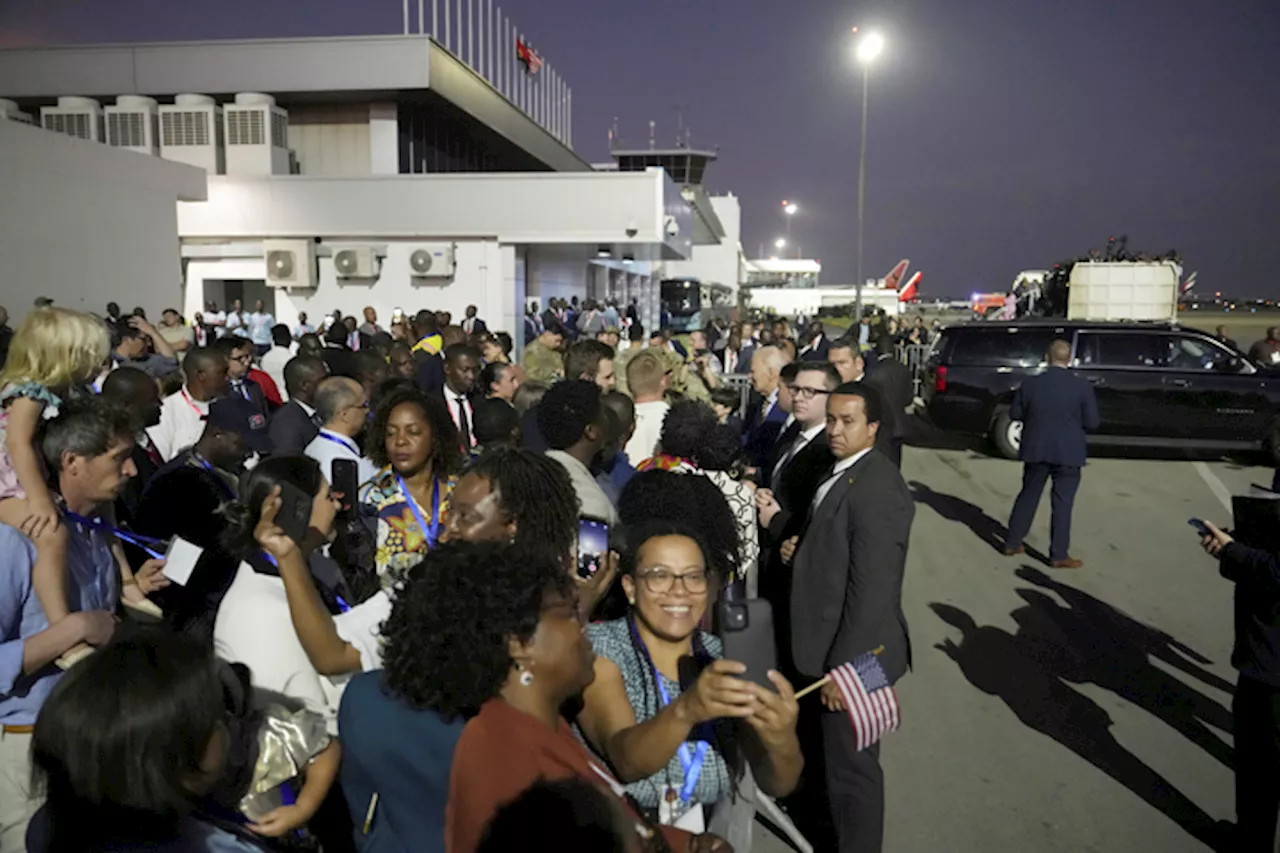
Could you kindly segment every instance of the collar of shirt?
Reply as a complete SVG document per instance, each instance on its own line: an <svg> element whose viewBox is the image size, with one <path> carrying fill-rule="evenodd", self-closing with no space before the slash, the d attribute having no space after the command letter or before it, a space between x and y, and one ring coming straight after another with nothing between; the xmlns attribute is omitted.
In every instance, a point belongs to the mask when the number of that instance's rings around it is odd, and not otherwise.
<svg viewBox="0 0 1280 853"><path fill-rule="evenodd" d="M832 479L849 469L873 449L867 448L849 457L837 461L833 469L833 473L829 479Z"/></svg>
<svg viewBox="0 0 1280 853"><path fill-rule="evenodd" d="M314 415L316 411L313 407L300 400L293 398L298 405L309 417Z"/></svg>
<svg viewBox="0 0 1280 853"><path fill-rule="evenodd" d="M352 439L344 435L335 432L326 428L321 428L319 434L331 441L341 445L346 448L357 457L361 455L358 447Z"/></svg>

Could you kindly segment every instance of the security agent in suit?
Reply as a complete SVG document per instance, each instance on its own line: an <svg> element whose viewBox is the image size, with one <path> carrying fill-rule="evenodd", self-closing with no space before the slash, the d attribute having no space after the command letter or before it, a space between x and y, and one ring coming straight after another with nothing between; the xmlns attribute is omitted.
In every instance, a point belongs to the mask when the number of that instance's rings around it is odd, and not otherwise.
<svg viewBox="0 0 1280 853"><path fill-rule="evenodd" d="M882 403L882 419L876 435L876 448L899 468L901 464L906 401L897 409L899 395L893 389L899 386L893 375L892 367L873 370L873 363L876 368L883 367L877 358L871 365L860 350L855 339L846 337L833 343L828 352L828 360L836 369L844 382L865 383L876 390Z"/></svg>
<svg viewBox="0 0 1280 853"><path fill-rule="evenodd" d="M915 511L912 496L896 467L875 448L883 414L878 392L863 383L838 386L827 400L826 430L836 462L812 499L804 533L783 543L782 557L792 559L791 647L798 672L815 680L840 665L882 647L879 659L891 684L902 677L911 664L911 648L901 598L909 534ZM824 800L813 787L826 788L827 813L801 827L816 850L837 850L841 853L876 853L883 841L884 787L878 744L858 753L843 699L833 683L822 689L822 710L816 704L801 708L808 721L807 760L811 760L820 782L799 793L813 804ZM820 744L813 744L815 726Z"/></svg>
<svg viewBox="0 0 1280 853"><path fill-rule="evenodd" d="M1010 411L1010 418L1024 423L1019 455L1024 464L1022 488L1013 506L1004 552L1008 557L1024 553L1023 541L1033 521L1046 481L1052 478L1052 504L1050 560L1053 568L1079 568L1084 563L1069 556L1071 514L1083 467L1087 457L1087 431L1096 429L1100 422L1096 398L1092 387L1085 379L1067 370L1071 357L1071 344L1064 340L1054 340L1047 350L1048 367L1043 373L1026 379L1016 393Z"/></svg>
<svg viewBox="0 0 1280 853"><path fill-rule="evenodd" d="M307 446L318 434L323 422L313 406L317 386L328 376L328 369L324 360L318 357L300 355L290 360L284 368L284 380L290 400L273 414L269 425L269 436L277 454L301 454Z"/></svg>
<svg viewBox="0 0 1280 853"><path fill-rule="evenodd" d="M781 370L789 360L783 351L775 347L767 346L756 350L751 359L751 382L754 392L749 399L744 428L744 453L748 464L757 467L765 467L788 414L778 404Z"/></svg>

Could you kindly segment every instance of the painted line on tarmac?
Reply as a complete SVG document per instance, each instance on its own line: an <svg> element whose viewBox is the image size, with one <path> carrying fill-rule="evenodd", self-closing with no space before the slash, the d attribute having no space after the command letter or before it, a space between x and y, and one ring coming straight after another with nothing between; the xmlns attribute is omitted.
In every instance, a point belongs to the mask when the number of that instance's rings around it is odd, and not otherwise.
<svg viewBox="0 0 1280 853"><path fill-rule="evenodd" d="M1207 464L1201 461L1192 462L1194 468L1209 488L1221 503L1228 513L1232 512L1231 492L1219 478L1214 474Z"/></svg>

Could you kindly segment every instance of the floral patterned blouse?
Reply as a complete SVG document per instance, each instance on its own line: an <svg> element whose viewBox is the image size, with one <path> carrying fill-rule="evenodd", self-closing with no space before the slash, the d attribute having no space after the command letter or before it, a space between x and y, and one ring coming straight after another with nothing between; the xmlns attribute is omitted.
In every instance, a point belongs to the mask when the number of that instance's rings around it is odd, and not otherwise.
<svg viewBox="0 0 1280 853"><path fill-rule="evenodd" d="M377 540L375 558L376 569L384 590L391 591L403 581L409 570L422 561L428 550L427 532L421 530L406 495L400 490L394 473L389 468L384 470L367 485L361 497L362 502L373 509L377 517ZM443 520L447 509L448 497L457 481L456 476L438 482L441 488L438 515ZM418 508L428 526L432 524L430 505ZM442 521L438 529L444 530Z"/></svg>

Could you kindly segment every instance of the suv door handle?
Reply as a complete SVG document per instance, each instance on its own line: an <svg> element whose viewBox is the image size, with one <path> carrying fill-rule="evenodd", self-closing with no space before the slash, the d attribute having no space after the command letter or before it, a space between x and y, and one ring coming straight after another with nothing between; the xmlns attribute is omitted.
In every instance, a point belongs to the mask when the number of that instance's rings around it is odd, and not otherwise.
<svg viewBox="0 0 1280 853"><path fill-rule="evenodd" d="M1102 386L1106 384L1105 378L1100 376L1089 376L1088 379L1089 383L1094 386Z"/></svg>
<svg viewBox="0 0 1280 853"><path fill-rule="evenodd" d="M1170 384L1176 387L1183 388L1190 387L1190 381L1186 379L1176 378L1164 380L1166 384Z"/></svg>

